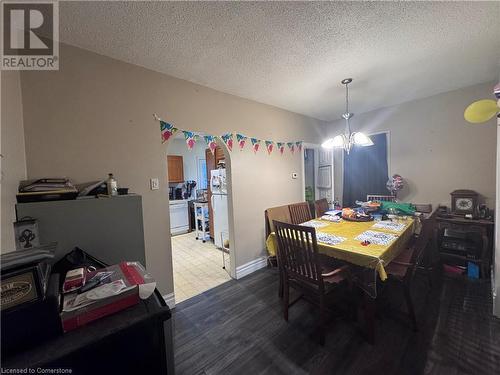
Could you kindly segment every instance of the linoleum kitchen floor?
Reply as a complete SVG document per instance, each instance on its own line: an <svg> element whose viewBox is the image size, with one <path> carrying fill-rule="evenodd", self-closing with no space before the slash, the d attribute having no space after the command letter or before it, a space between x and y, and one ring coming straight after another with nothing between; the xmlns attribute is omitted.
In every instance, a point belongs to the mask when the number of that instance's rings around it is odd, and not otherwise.
<svg viewBox="0 0 500 375"><path fill-rule="evenodd" d="M204 292L230 280L230 276L222 267L222 254L211 241L204 242L195 239L195 232L185 234L172 237L172 246L175 300L178 303Z"/></svg>

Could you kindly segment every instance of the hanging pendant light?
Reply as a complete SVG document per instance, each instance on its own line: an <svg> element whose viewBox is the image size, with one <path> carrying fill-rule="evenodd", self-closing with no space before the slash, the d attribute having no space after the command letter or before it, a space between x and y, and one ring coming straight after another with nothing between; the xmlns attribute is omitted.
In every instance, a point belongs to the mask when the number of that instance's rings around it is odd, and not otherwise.
<svg viewBox="0 0 500 375"><path fill-rule="evenodd" d="M353 116L354 114L349 112L349 99L348 84L352 83L352 78L346 78L341 81L342 84L345 85L346 91L346 111L342 116L346 121L346 125L344 134L338 135L333 138L328 139L322 143L322 147L329 149L336 148L343 148L348 155L350 151L354 145L361 146L370 146L374 144L368 136L361 132L357 132L351 133L349 121Z"/></svg>

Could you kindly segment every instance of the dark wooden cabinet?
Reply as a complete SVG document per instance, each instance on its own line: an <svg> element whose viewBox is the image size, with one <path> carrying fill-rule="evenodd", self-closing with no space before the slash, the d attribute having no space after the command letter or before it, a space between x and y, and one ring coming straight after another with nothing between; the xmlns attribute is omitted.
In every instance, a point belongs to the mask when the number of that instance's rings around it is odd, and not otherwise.
<svg viewBox="0 0 500 375"><path fill-rule="evenodd" d="M205 153L206 157L207 177L207 191L209 214L209 232L212 239L214 238L213 223L213 214L211 200L212 194L211 190L210 177L210 171L215 169L219 161L225 159L224 152L221 147L217 146L214 154L213 155L210 149L206 149Z"/></svg>
<svg viewBox="0 0 500 375"><path fill-rule="evenodd" d="M169 183L179 183L184 182L183 158L182 156L174 155L167 155L168 175L168 179Z"/></svg>
<svg viewBox="0 0 500 375"><path fill-rule="evenodd" d="M450 217L436 217L436 234L437 246L442 263L446 263L464 266L469 262L475 263L479 266L481 279L489 277L492 258L492 251L494 222L489 220L476 220L466 219L462 216L454 215Z"/></svg>

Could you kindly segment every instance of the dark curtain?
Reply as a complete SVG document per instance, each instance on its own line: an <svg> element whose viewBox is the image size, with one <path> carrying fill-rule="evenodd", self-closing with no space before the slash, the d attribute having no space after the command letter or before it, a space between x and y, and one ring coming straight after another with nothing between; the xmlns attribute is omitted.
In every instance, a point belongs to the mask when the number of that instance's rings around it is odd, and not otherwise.
<svg viewBox="0 0 500 375"><path fill-rule="evenodd" d="M354 206L356 200L365 201L367 194L373 194L388 195L386 184L388 177L387 150L387 139L385 133L369 136L375 145L366 147L354 146L351 150L349 155L344 152L344 170L343 193L343 207Z"/></svg>

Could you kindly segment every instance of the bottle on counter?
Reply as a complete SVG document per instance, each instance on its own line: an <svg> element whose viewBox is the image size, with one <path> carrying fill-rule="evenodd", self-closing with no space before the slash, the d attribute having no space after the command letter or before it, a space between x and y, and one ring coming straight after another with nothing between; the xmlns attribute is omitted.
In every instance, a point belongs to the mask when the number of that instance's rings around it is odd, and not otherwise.
<svg viewBox="0 0 500 375"><path fill-rule="evenodd" d="M117 182L114 178L113 174L109 172L107 182L107 187L108 195L114 196L118 195L117 186Z"/></svg>

